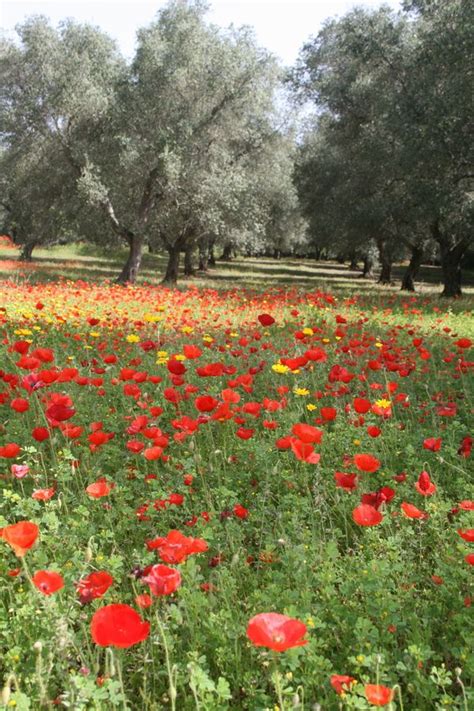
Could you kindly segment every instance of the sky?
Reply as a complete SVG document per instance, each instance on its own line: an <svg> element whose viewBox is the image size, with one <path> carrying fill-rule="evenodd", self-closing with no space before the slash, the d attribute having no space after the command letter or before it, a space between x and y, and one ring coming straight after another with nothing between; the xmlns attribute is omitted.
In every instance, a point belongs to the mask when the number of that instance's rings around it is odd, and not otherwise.
<svg viewBox="0 0 474 711"><path fill-rule="evenodd" d="M381 0L216 0L210 1L211 8L208 17L213 23L226 27L232 24L237 26L248 25L254 27L258 42L277 56L287 65L293 64L303 43L311 36L316 34L326 18L342 15L355 5L375 8L383 4ZM14 26L33 14L42 14L50 18L54 25L68 16L82 22L89 22L100 27L117 41L124 55L129 58L133 56L136 30L150 23L159 9L167 3L162 0L47 0L0 0L0 25L8 36L14 36ZM401 4L400 0L384 0L384 4L398 10Z"/></svg>

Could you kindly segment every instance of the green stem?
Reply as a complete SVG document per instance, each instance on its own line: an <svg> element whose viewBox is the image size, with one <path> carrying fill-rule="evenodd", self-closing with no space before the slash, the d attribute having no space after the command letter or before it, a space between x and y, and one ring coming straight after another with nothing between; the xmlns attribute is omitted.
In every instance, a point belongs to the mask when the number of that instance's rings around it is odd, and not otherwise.
<svg viewBox="0 0 474 711"><path fill-rule="evenodd" d="M161 637L162 638L165 655L165 659L169 684L169 691L171 707L171 711L176 711L176 699L177 695L176 684L176 667L171 667L169 652L164 627L157 613L156 617Z"/></svg>
<svg viewBox="0 0 474 711"><path fill-rule="evenodd" d="M272 679L277 697L280 711L284 711L284 703L281 684L281 676L278 667L276 656L274 655L273 659L274 671L272 675Z"/></svg>

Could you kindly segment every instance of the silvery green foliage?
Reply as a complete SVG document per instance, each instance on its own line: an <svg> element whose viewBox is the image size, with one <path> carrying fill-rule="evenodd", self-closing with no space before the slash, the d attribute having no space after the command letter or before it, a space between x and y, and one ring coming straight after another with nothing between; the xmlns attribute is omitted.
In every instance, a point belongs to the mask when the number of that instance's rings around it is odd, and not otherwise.
<svg viewBox="0 0 474 711"><path fill-rule="evenodd" d="M433 239L437 242L443 263L459 264L472 239L473 216L470 208L474 170L474 94L471 68L474 62L474 4L456 0L421 0L403 3L407 13L395 15L387 7L376 11L356 9L337 21L328 21L319 34L304 46L293 79L297 96L315 105L317 117L307 133L319 135L304 138L298 173L301 198L315 238L327 242L333 233L343 245L359 248L365 240L380 236L389 250L403 243L410 249Z"/></svg>

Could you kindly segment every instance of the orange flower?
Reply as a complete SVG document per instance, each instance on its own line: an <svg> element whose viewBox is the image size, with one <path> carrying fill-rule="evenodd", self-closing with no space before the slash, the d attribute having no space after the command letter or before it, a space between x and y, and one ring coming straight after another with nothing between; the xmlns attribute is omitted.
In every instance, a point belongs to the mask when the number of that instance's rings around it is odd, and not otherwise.
<svg viewBox="0 0 474 711"><path fill-rule="evenodd" d="M384 706L391 702L393 698L394 694L393 690L385 686L376 684L366 684L364 688L366 697L369 702L370 703L375 706Z"/></svg>
<svg viewBox="0 0 474 711"><path fill-rule="evenodd" d="M23 557L26 553L34 544L38 538L39 530L38 526L35 523L27 521L23 521L10 525L0 530L0 536L11 546L18 557Z"/></svg>

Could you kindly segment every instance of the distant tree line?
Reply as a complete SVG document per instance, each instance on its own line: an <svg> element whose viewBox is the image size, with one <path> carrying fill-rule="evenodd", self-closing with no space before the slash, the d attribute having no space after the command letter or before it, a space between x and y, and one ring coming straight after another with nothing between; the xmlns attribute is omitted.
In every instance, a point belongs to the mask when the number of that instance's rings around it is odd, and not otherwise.
<svg viewBox="0 0 474 711"><path fill-rule="evenodd" d="M304 46L291 79L300 101L312 103L317 109L301 137L296 165L296 179L302 210L309 223L311 239L318 249L330 248L356 262L363 259L365 274L370 275L377 255L381 268L379 280L389 284L393 261L409 256L409 263L401 287L412 291L421 262L437 253L442 267L445 297L461 295L461 265L473 241L474 211L474 3L463 0L415 0L404 2L404 12L396 14L386 6L374 11L357 8L341 19L328 21L318 35Z"/></svg>
<svg viewBox="0 0 474 711"><path fill-rule="evenodd" d="M104 31L68 20L54 29L45 17L33 16L17 28L18 41L0 40L0 220L28 260L37 245L84 240L107 246L126 245L129 253L118 278L122 283L135 281L145 247L167 253L164 282L176 283L182 254L187 275L213 264L217 252L226 259L235 251L251 255L314 254L363 264L363 274L371 277L377 260L381 282L390 283L392 263L406 258L409 262L401 287L412 291L422 261L435 258L442 264L445 296L461 295L461 266L472 243L474 216L474 3L463 0L418 0L404 3L403 11L355 9L339 20L330 20L303 48L296 66L284 72L270 53L259 47L249 28L223 30L206 22L206 5L200 0L171 0L151 24L138 32L135 57L128 63Z"/></svg>

